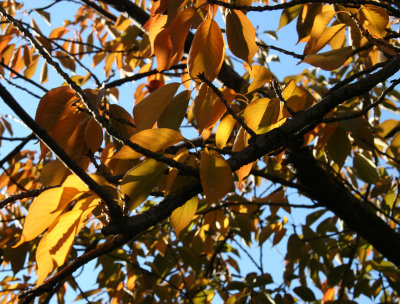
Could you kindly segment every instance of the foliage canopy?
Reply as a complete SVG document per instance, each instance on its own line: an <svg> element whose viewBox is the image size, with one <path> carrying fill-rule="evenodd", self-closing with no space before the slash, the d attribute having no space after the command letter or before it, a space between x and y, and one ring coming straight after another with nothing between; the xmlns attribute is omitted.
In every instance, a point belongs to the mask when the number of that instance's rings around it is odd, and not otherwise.
<svg viewBox="0 0 400 304"><path fill-rule="evenodd" d="M387 303L398 303L400 290L400 208L399 204L400 124L398 117L400 53L399 37L400 5L396 0L321 1L169 0L148 1L114 0L49 1L47 6L33 8L16 1L1 1L0 48L0 97L33 133L23 138L13 136L16 122L5 115L0 116L0 132L3 148L12 140L20 143L1 159L0 244L3 274L0 293L0 303L39 301L46 304L54 296L62 304L67 289L73 289L77 298L92 303L210 303L219 299L226 303L357 303L360 297ZM255 13L265 18L280 16L278 29L292 25L304 50L301 54L282 48L278 40L270 45L264 34L277 38L276 31L254 26ZM303 72L277 79L270 61L285 60L289 55L307 66ZM82 291L75 272L94 259L96 263L96 288ZM77 10L61 27L51 27L52 14L62 2ZM267 262L271 247L280 248L285 267L280 274L272 276ZM38 101L35 117L26 110L32 99ZM36 138L37 142L30 151L23 147ZM130 95L120 93L123 87L131 88ZM242 263L247 255L251 268Z"/></svg>

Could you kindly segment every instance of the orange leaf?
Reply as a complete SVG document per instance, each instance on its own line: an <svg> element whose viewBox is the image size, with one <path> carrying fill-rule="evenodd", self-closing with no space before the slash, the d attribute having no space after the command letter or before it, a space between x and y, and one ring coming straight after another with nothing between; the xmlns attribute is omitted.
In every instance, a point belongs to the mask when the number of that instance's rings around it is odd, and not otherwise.
<svg viewBox="0 0 400 304"><path fill-rule="evenodd" d="M200 85L199 92L195 99L193 103L193 114L196 120L198 129L200 133L205 129L211 126L212 111L217 97L213 91L204 83Z"/></svg>
<svg viewBox="0 0 400 304"><path fill-rule="evenodd" d="M157 120L161 115L173 98L176 92L180 85L179 83L170 83L156 90L136 104L133 110L137 130L141 130L148 129L152 128Z"/></svg>
<svg viewBox="0 0 400 304"><path fill-rule="evenodd" d="M207 200L209 202L217 201L223 198L231 188L233 184L233 178L231 169L228 163L220 154L213 150L208 151L207 147L201 154L200 167L200 176L201 184Z"/></svg>
<svg viewBox="0 0 400 304"><path fill-rule="evenodd" d="M203 73L206 78L211 81L217 76L222 65L224 58L225 48L222 33L217 23L212 18L206 18L200 25L195 33L189 54L188 65L189 73L192 79L198 81L198 75Z"/></svg>
<svg viewBox="0 0 400 304"><path fill-rule="evenodd" d="M168 128L178 130L185 116L190 98L190 91L186 90L176 95L158 119L157 124L159 128Z"/></svg>
<svg viewBox="0 0 400 304"><path fill-rule="evenodd" d="M345 26L345 24L338 24L330 27L324 31L318 36L309 40L305 48L304 54L306 55L315 54L325 46L333 39L344 30Z"/></svg>
<svg viewBox="0 0 400 304"><path fill-rule="evenodd" d="M184 140L184 137L178 132L174 130L165 128L161 128L157 129L147 129L133 135L129 140L133 142L146 149L150 150L154 152L160 152L168 147L177 143ZM125 145L115 154L113 158L120 159L134 159L139 158L143 155L133 150L128 146Z"/></svg>
<svg viewBox="0 0 400 304"><path fill-rule="evenodd" d="M229 47L233 54L238 57L250 64L252 60L258 49L258 47L255 41L255 30L253 26L247 17L242 11L238 10L229 10L226 19L226 34L228 42Z"/></svg>
<svg viewBox="0 0 400 304"><path fill-rule="evenodd" d="M103 132L101 127L93 117L89 117L84 132L84 137L86 145L87 145L92 153L96 152L100 147L103 140Z"/></svg>
<svg viewBox="0 0 400 304"><path fill-rule="evenodd" d="M190 223L197 210L198 202L198 197L196 196L189 200L182 206L174 210L171 215L170 218L171 223L174 229L177 236L179 236L180 232Z"/></svg>
<svg viewBox="0 0 400 304"><path fill-rule="evenodd" d="M305 62L325 70L333 70L341 67L352 54L352 47L347 47L323 53L310 55L306 56L302 62Z"/></svg>
<svg viewBox="0 0 400 304"><path fill-rule="evenodd" d="M379 38L383 38L386 34L386 28L389 22L389 16L385 9L378 7L370 5L361 5L361 9L360 13L362 17L364 17L367 21L367 29L371 35L373 35Z"/></svg>

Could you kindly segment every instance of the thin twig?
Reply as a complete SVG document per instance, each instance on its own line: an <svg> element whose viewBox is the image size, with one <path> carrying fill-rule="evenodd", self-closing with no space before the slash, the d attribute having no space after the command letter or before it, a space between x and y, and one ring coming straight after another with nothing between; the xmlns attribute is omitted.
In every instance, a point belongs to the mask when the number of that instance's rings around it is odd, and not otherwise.
<svg viewBox="0 0 400 304"><path fill-rule="evenodd" d="M218 96L219 100L223 103L225 107L227 112L242 126L244 130L253 137L256 137L257 135L252 129L247 126L243 119L238 116L232 109L221 92L214 86L214 84L205 77L204 74L200 74L199 73L198 78L205 83L208 87L212 89L214 93Z"/></svg>
<svg viewBox="0 0 400 304"><path fill-rule="evenodd" d="M45 187L38 189L30 190L19 194L13 195L10 196L1 201L0 202L0 209L3 208L8 204L12 202L26 198L29 198L36 197L45 191L54 188L59 187L59 185L55 185L57 186L51 186Z"/></svg>

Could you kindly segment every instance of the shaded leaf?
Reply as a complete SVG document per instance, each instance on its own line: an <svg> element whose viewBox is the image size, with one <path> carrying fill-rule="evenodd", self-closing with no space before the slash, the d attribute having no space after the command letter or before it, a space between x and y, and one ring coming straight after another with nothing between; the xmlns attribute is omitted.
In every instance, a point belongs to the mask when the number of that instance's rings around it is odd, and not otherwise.
<svg viewBox="0 0 400 304"><path fill-rule="evenodd" d="M310 55L306 56L302 62L308 63L314 66L319 67L325 70L333 70L341 67L352 54L352 47L347 47L339 49L330 51L323 53Z"/></svg>
<svg viewBox="0 0 400 304"><path fill-rule="evenodd" d="M233 184L233 179L232 172L229 165L225 159L218 153L215 151L206 149L201 153L200 168L200 178L204 193L205 193L207 201L211 202L221 200L231 188Z"/></svg>
<svg viewBox="0 0 400 304"><path fill-rule="evenodd" d="M124 177L121 183L121 192L128 196L127 205L128 210L133 210L137 208L147 197L154 187L155 187L167 168L168 166L153 159L147 159L129 171Z"/></svg>

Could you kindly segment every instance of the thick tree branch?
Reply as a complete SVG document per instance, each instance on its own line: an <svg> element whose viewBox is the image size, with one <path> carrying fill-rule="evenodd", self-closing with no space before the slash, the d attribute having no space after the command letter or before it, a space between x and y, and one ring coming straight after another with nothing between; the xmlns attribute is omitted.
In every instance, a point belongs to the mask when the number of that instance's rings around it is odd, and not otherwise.
<svg viewBox="0 0 400 304"><path fill-rule="evenodd" d="M296 176L299 182L303 185L310 188L307 192L307 196L317 201L345 221L347 225L361 236L390 261L400 268L400 234L392 229L366 204L354 197L350 191L334 176L321 166L314 158L311 153L306 147L302 149L293 151L289 155L289 160L293 165L296 170Z"/></svg>

